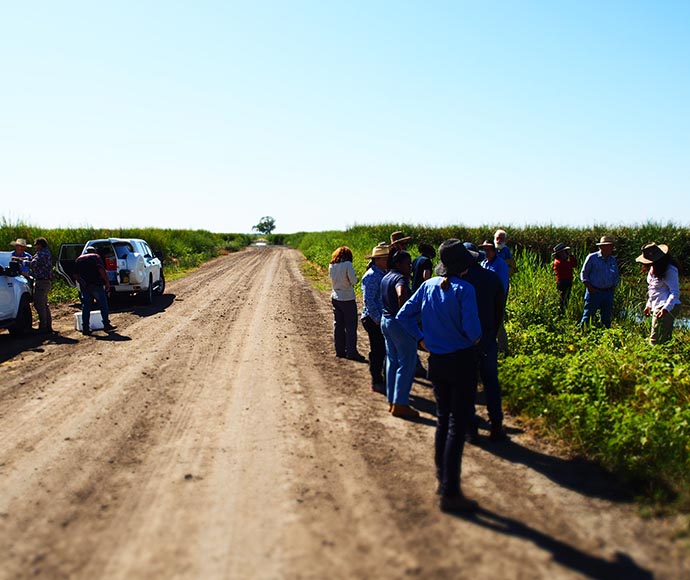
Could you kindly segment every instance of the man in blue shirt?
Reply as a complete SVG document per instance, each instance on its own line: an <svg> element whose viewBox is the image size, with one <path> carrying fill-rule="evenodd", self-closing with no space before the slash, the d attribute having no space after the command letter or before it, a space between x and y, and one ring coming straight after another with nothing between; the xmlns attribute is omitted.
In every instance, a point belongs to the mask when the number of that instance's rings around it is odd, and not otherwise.
<svg viewBox="0 0 690 580"><path fill-rule="evenodd" d="M505 300L507 300L509 285L509 278L510 272L509 267L505 260L498 255L495 245L491 240L485 240L480 247L485 252L485 259L481 262L481 266L496 273L502 282ZM497 338L499 351L507 356L508 350L508 342L507 335L504 324L504 320L501 320L501 324L498 330Z"/></svg>
<svg viewBox="0 0 690 580"><path fill-rule="evenodd" d="M369 361L369 368L372 380L372 391L385 394L385 382L383 370L386 353L385 340L381 330L381 320L383 308L381 293L381 282L386 272L389 253L389 246L383 242L373 248L372 253L367 258L371 260L367 270L361 280L363 299L364 304L361 319L363 325L369 337L370 344Z"/></svg>
<svg viewBox="0 0 690 580"><path fill-rule="evenodd" d="M587 323L595 314L599 310L602 324L607 328L611 328L611 318L613 306L614 291L619 282L619 271L616 259L613 255L614 243L613 239L604 235L597 244L599 250L588 255L581 270L580 277L586 288L584 303L584 310L580 325Z"/></svg>

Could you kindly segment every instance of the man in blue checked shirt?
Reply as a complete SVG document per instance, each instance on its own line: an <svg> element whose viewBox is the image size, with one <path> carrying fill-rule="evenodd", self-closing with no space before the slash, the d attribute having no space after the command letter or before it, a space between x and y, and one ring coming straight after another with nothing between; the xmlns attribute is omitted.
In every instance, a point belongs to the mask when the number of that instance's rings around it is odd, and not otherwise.
<svg viewBox="0 0 690 580"><path fill-rule="evenodd" d="M607 328L611 328L611 318L613 306L614 291L619 282L619 271L616 259L613 255L614 243L613 239L604 235L597 244L599 250L588 255L583 265L580 276L587 289L585 294L583 315L580 323L581 327L588 322L599 310L602 324Z"/></svg>
<svg viewBox="0 0 690 580"><path fill-rule="evenodd" d="M383 308L381 293L381 282L386 272L390 247L383 241L373 248L371 255L365 257L371 261L361 281L364 306L361 319L370 341L369 366L372 381L371 390L375 392L385 393L385 383L383 369L386 353L385 340L381 330L381 319Z"/></svg>

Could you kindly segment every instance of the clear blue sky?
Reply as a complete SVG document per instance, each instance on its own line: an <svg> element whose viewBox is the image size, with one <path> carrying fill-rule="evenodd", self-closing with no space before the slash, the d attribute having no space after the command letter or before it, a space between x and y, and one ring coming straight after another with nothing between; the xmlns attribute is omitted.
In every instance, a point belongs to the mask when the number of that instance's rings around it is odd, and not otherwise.
<svg viewBox="0 0 690 580"><path fill-rule="evenodd" d="M82 225L202 228L220 232L247 232L263 215L273 215L281 232L341 229L356 223L405 222L434 225L631 224L652 220L687 225L690 215L690 1L560 1L340 2L153 1L71 2L6 2L0 23L0 217L48 227Z"/></svg>

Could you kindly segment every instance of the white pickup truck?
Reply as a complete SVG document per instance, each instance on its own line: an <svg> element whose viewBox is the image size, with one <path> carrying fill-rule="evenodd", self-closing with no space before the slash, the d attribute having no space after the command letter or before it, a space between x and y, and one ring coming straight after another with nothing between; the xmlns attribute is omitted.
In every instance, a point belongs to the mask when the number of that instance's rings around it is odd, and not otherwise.
<svg viewBox="0 0 690 580"><path fill-rule="evenodd" d="M31 291L27 280L21 273L21 269L19 263L11 261L11 252L0 252L0 328L7 328L11 334L18 335L28 332L32 326L32 315L30 303L32 299Z"/></svg>
<svg viewBox="0 0 690 580"><path fill-rule="evenodd" d="M137 295L146 304L151 304L155 294L162 295L165 289L165 280L162 263L159 255L154 254L147 242L141 239L108 238L88 241L84 244L63 244L60 249L56 268L70 286L77 286L75 278L75 262L78 256L84 253L87 247L93 246L103 260L110 281L111 295Z"/></svg>

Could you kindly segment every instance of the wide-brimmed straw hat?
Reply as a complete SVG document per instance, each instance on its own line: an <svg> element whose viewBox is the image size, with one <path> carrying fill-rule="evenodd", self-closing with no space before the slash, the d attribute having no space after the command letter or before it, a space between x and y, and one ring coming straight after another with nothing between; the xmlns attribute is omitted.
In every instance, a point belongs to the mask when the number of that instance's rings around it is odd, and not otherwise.
<svg viewBox="0 0 690 580"><path fill-rule="evenodd" d="M476 260L460 240L454 239L450 239L443 242L439 247L438 255L439 253L440 262L436 269L436 273L442 276L453 274L460 274L471 266Z"/></svg>
<svg viewBox="0 0 690 580"><path fill-rule="evenodd" d="M558 243L557 245L553 247L553 249L552 256L553 256L563 251L567 251L571 249L568 245L567 247L564 243Z"/></svg>
<svg viewBox="0 0 690 580"><path fill-rule="evenodd" d="M406 242L410 241L413 237L407 236L401 231L395 231L390 236L390 244L392 245L398 243Z"/></svg>
<svg viewBox="0 0 690 580"><path fill-rule="evenodd" d="M651 264L665 257L668 253L668 246L665 244L657 244L653 242L645 244L642 248L642 254L635 259L638 262L644 264Z"/></svg>
<svg viewBox="0 0 690 580"><path fill-rule="evenodd" d="M32 245L27 243L27 239L19 238L15 241L10 242L11 247L12 246L23 246L29 248L33 247L32 246Z"/></svg>
<svg viewBox="0 0 690 580"><path fill-rule="evenodd" d="M385 242L381 242L373 248L370 255L365 256L366 259L373 259L385 257L387 258L389 255L390 248Z"/></svg>
<svg viewBox="0 0 690 580"><path fill-rule="evenodd" d="M598 246L607 245L613 245L615 244L614 239L608 236L602 236L599 242L595 244Z"/></svg>

